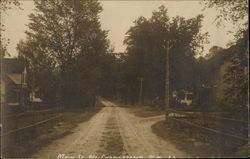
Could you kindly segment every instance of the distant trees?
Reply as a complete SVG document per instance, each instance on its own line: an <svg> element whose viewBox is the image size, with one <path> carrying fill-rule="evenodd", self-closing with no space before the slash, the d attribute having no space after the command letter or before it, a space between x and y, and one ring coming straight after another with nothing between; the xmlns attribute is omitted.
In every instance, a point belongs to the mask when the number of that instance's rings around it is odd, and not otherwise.
<svg viewBox="0 0 250 159"><path fill-rule="evenodd" d="M35 79L37 85L44 89L43 93L49 96L54 96L55 88L62 105L89 105L94 96L99 93L101 88L100 84L103 80L102 69L105 64L104 59L108 59L109 46L109 42L107 39L107 31L102 30L99 19L99 14L102 10L100 3L96 0L92 1L78 0L63 0L59 1L49 0L35 0L35 13L30 14L30 23L28 24L29 30L26 31L27 37L26 41L19 43L18 48L21 57L25 58L29 64L32 74Z"/></svg>
<svg viewBox="0 0 250 159"><path fill-rule="evenodd" d="M131 27L126 34L124 42L127 46L126 52L127 56L124 61L124 78L122 79L126 85L123 95L131 101L137 101L139 92L139 82L138 78L142 77L144 78L143 87L143 96L145 99L164 98L165 72L166 46L168 40L170 43L170 77L171 82L170 86L172 90L190 89L194 88L195 80L194 81L196 65L195 56L203 50L203 43L206 42L207 33L202 34L200 30L202 26L201 24L203 17L201 14L194 18L188 19L178 16L171 19L168 17L167 8L160 6L158 11L154 11L151 18L147 19L144 17L140 17L134 21L134 26Z"/></svg>

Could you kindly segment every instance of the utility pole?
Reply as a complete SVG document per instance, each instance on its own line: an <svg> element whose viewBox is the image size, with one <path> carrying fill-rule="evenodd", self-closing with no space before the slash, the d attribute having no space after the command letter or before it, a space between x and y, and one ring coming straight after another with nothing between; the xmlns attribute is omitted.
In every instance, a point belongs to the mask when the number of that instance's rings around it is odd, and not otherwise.
<svg viewBox="0 0 250 159"><path fill-rule="evenodd" d="M139 99L139 103L141 106L142 102L142 94L143 84L143 80L144 80L141 76L140 81L140 86Z"/></svg>
<svg viewBox="0 0 250 159"><path fill-rule="evenodd" d="M166 71L165 84L165 105L166 119L168 118L169 112L169 105L170 93L169 95L170 89L169 91L170 87L170 80L169 75L170 75L169 71L170 73L169 64L169 57L170 43L171 42L167 41L166 48L166 68L165 73Z"/></svg>

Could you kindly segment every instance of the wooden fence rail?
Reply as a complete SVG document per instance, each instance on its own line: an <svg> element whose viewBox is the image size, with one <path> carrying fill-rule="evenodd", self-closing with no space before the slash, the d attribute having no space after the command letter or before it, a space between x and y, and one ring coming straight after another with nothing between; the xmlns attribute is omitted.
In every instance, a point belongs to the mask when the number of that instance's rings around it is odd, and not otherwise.
<svg viewBox="0 0 250 159"><path fill-rule="evenodd" d="M61 117L61 115L57 116L41 121L37 122L33 124L16 129L12 130L11 130L5 133L1 134L1 137L7 136L11 134L17 133L27 129L41 125L49 122L53 120L57 119Z"/></svg>
<svg viewBox="0 0 250 159"><path fill-rule="evenodd" d="M201 119L201 122L209 118L216 119L226 120L227 121L234 122L239 125L236 126L243 126L238 124L238 123L246 125L249 127L248 122L246 121L230 118L227 118L215 116L208 113L194 112L189 112L179 111L171 109L169 109L169 113L167 119L169 119L175 121L176 121L185 125L187 125L200 129L216 134L218 134L224 136L225 136L239 140L242 142L246 142L250 140L249 139L244 137L233 134L228 133L220 130L213 129L209 127L204 126L200 124L197 124L180 118L185 118L189 117L193 119ZM242 128L245 130L248 128Z"/></svg>
<svg viewBox="0 0 250 159"><path fill-rule="evenodd" d="M214 115L214 113L208 114L210 113L196 112L190 112L178 111L173 109L169 109L170 112L174 112L175 113L187 115L191 116L192 115L194 117L200 117L215 118L224 120L228 120L230 121L244 123L248 123L248 121L240 120L232 118L219 117Z"/></svg>
<svg viewBox="0 0 250 159"><path fill-rule="evenodd" d="M40 117L40 121L37 121L33 123L31 123L27 125L20 125L20 127L17 127L13 129L8 130L5 132L2 131L1 137L2 141L4 144L2 147L2 153L4 156L13 154L16 155L21 156L25 158L28 154L28 152L23 152L20 150L15 151L15 148L19 148L24 146L24 147L35 141L40 141L38 140L40 139L36 140L36 139L43 136L45 134L51 132L55 125L56 126L55 122L62 117L62 114L58 114L56 111L51 118L50 116L48 119L42 120ZM14 148L14 152L10 151Z"/></svg>
<svg viewBox="0 0 250 159"><path fill-rule="evenodd" d="M169 118L172 120L174 120L185 124L190 125L194 127L202 129L215 133L220 134L226 136L232 137L236 139L238 139L244 141L248 141L248 139L246 138L241 137L227 133L213 129L201 126L202 125L195 124L191 122L186 121L174 118Z"/></svg>
<svg viewBox="0 0 250 159"><path fill-rule="evenodd" d="M37 111L28 111L24 113L20 113L16 114L8 115L1 117L4 119L9 118L22 117L20 116L34 115L40 113L51 112L63 110L64 109L60 107L58 108L49 109Z"/></svg>

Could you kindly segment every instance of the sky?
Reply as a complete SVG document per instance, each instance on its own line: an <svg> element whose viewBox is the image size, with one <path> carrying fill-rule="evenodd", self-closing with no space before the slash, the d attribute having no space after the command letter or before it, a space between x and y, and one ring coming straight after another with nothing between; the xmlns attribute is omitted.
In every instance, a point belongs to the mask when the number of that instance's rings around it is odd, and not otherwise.
<svg viewBox="0 0 250 159"><path fill-rule="evenodd" d="M126 33L131 26L133 26L133 21L137 19L138 17L143 16L147 18L151 17L153 11L158 9L159 5L165 5L168 9L169 17L182 16L186 18L190 18L194 17L199 14L203 14L204 16L202 32L209 32L210 37L209 38L210 43L205 45L205 50L203 54L205 55L212 46L216 45L221 47L226 48L227 43L231 41L233 38L232 34L228 34L228 31L234 30L233 25L228 23L223 26L218 28L214 22L216 15L216 9L207 9L203 12L202 10L204 6L201 5L198 0L166 0L162 1L158 0L150 0L144 1L140 0L123 0L125 1L117 0L102 0L101 3L103 7L103 10L100 15L100 19L103 30L108 30L108 39L111 41L111 45L115 48L115 52L124 52L126 47L123 43L124 38ZM32 0L20 0L22 10L14 8L1 15L1 23L5 25L5 30L2 34L2 36L9 39L10 43L7 48L10 55L14 57L18 55L16 48L17 43L21 40L25 40L26 36L24 31L28 29L26 25L29 23L28 15L34 11L34 5Z"/></svg>

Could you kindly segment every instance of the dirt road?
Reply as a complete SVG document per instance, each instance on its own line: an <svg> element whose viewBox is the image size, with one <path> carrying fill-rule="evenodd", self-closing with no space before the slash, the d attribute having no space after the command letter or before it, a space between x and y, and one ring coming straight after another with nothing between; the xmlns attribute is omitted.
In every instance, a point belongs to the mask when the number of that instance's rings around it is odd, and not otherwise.
<svg viewBox="0 0 250 159"><path fill-rule="evenodd" d="M146 158L153 157L151 158L162 157L188 157L188 155L175 148L172 144L160 138L153 133L152 134L151 125L161 120L164 120L164 116L160 116L148 118L143 118L137 117L127 111L126 108L120 107L108 101L102 101L105 106L102 110L88 121L80 124L72 131L73 133L61 139L56 140L46 147L45 147L32 157L37 158L49 159L62 158L93 158L97 157L99 158L120 156L121 157L142 157Z"/></svg>

